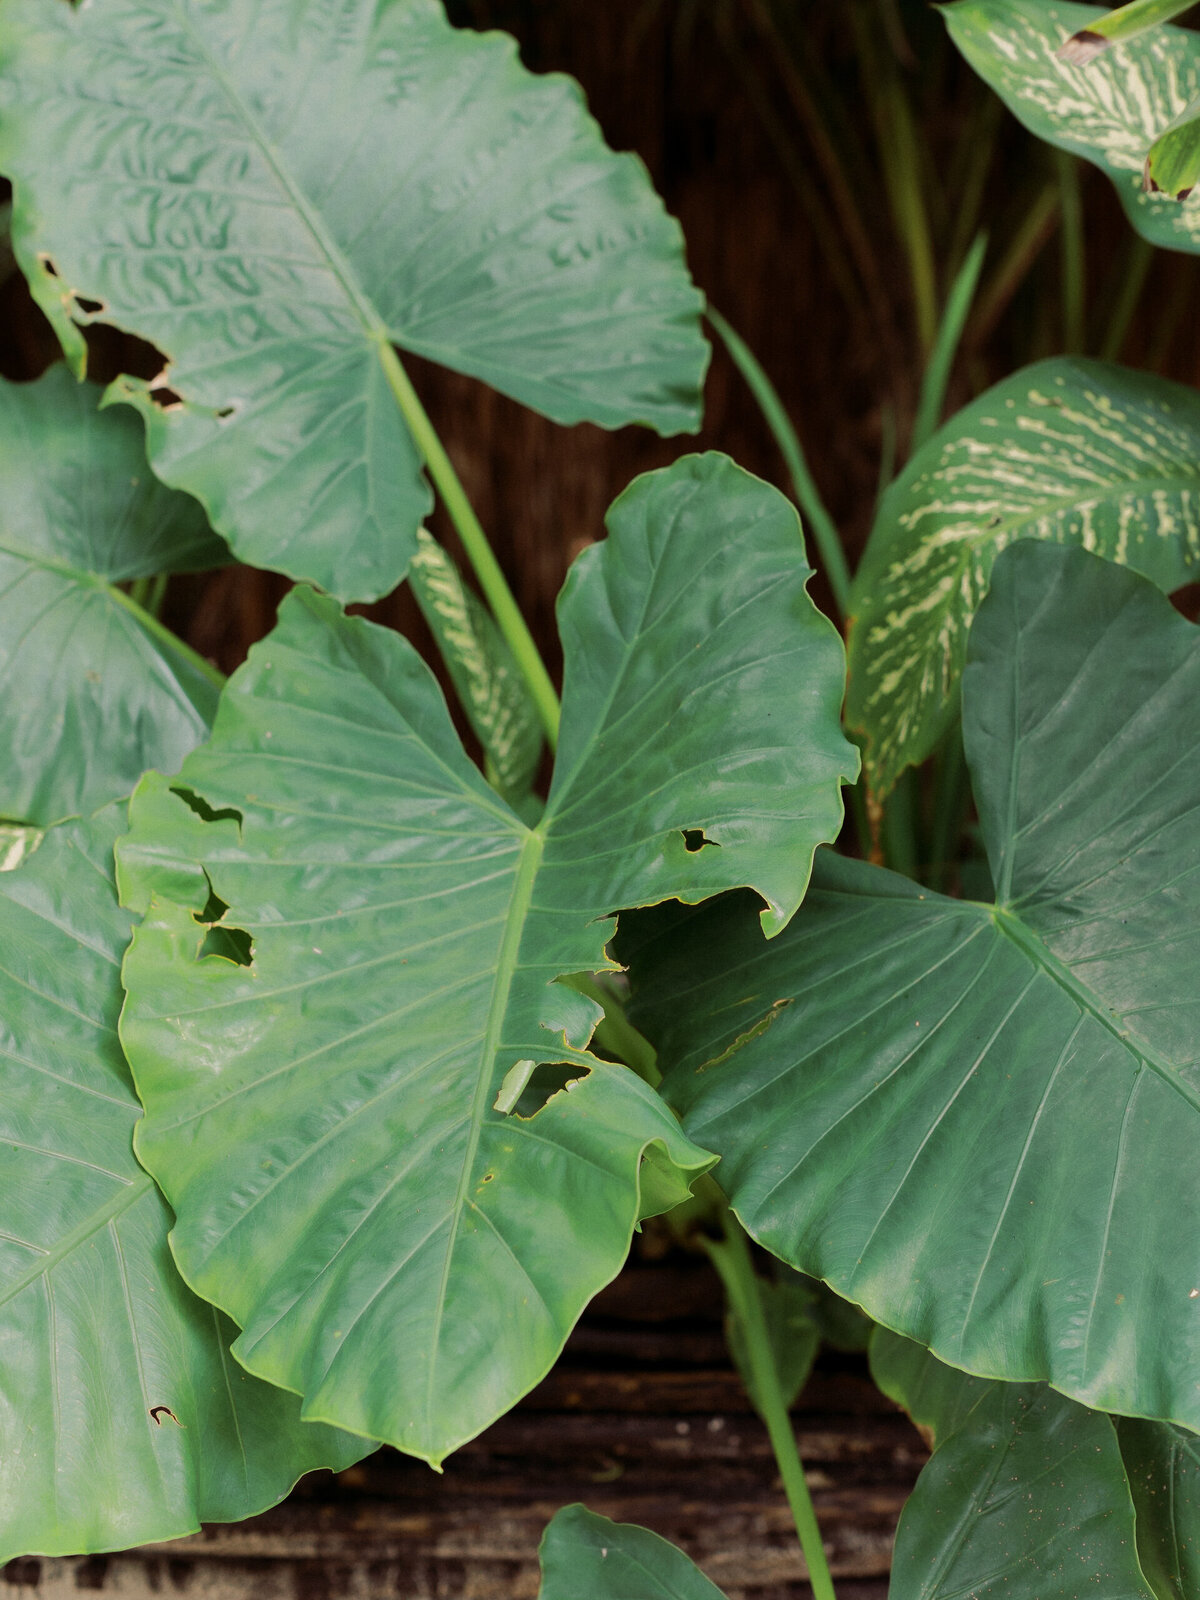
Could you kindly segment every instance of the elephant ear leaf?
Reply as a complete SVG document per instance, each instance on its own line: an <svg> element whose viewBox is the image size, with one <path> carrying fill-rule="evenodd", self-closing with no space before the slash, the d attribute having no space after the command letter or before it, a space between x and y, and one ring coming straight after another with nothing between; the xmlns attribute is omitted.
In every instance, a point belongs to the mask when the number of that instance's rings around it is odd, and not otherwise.
<svg viewBox="0 0 1200 1600"><path fill-rule="evenodd" d="M941 8L951 37L968 62L1033 133L1092 162L1111 178L1134 228L1153 244L1195 253L1200 250L1200 207L1148 189L1143 178L1147 156L1156 140L1200 97L1200 33L1165 23L1110 42L1102 54L1086 48L1087 36L1108 25L1115 14L1099 7L1049 0L959 0ZM1083 49L1070 49L1070 40L1084 38Z"/></svg>
<svg viewBox="0 0 1200 1600"><path fill-rule="evenodd" d="M986 1600L1075 1600L1084 1592L1113 1600L1154 1600L1139 1563L1133 1502L1113 1422L1040 1384L1012 1384L971 1377L936 1360L926 1349L879 1329L872 1341L872 1370L884 1390L935 1435L935 1449L900 1517L889 1594L892 1600L946 1600L966 1594Z"/></svg>
<svg viewBox="0 0 1200 1600"><path fill-rule="evenodd" d="M193 498L164 488L148 471L140 422L126 411L97 411L98 389L76 383L61 363L31 384L0 383L0 479L5 500L0 536L0 665L6 690L0 702L0 816L42 825L92 810L130 792L146 768L174 765L204 736L215 711L220 677L132 600L122 585L135 578L220 564L229 557Z"/></svg>
<svg viewBox="0 0 1200 1600"><path fill-rule="evenodd" d="M636 1525L616 1523L577 1504L559 1511L547 1527L540 1548L542 1579L537 1600L631 1600L634 1596L657 1600L724 1600L721 1592L680 1550L652 1532Z"/></svg>
<svg viewBox="0 0 1200 1600"><path fill-rule="evenodd" d="M1192 707L1200 690L1200 635L1146 579L1078 550L1021 540L1001 556L973 628L963 688L965 742L998 904L949 900L880 869L823 853L806 904L785 934L768 946L738 906L687 913L660 947L645 943L635 958L636 1021L658 1046L667 1092L691 1136L722 1155L722 1184L750 1232L765 1246L960 1368L1017 1381L1042 1379L1086 1405L1200 1428L1200 1401L1190 1375L1200 1360L1200 1248L1191 1222L1200 1203L1200 1054L1195 956L1200 929L1200 753Z"/></svg>
<svg viewBox="0 0 1200 1600"><path fill-rule="evenodd" d="M112 1549L183 1536L205 1521L239 1520L280 1501L300 1474L318 1466L345 1467L368 1448L363 1441L300 1421L298 1400L249 1376L229 1356L234 1327L183 1285L167 1248L171 1212L132 1152L132 1131L141 1113L115 1033L122 1000L119 970L132 919L117 906L111 848L125 821L124 805L51 829L15 870L0 872L0 981L5 1089L0 1117L0 1341L6 1353L0 1418L0 1561L31 1552L52 1555Z"/></svg>
<svg viewBox="0 0 1200 1600"><path fill-rule="evenodd" d="M508 36L450 28L439 0L358 0L329 7L279 0L161 6L157 0L105 0L90 7L10 0L0 78L0 168L14 180L13 238L18 259L73 361L83 364L81 325L103 319L154 343L169 365L154 386L123 379L114 391L143 410L155 473L198 497L241 559L313 581L348 601L389 592L405 573L429 499L419 448L397 404L412 418L414 399L394 346L474 376L558 422L646 423L667 434L697 429L707 349L676 223L667 217L638 158L608 151L570 79L528 74Z"/></svg>
<svg viewBox="0 0 1200 1600"><path fill-rule="evenodd" d="M538 825L528 826L488 787L462 751L432 677L406 642L304 589L285 601L277 628L229 683L211 742L188 758L178 779L144 784L120 858L125 899L148 912L127 962L123 1036L147 1110L137 1148L178 1212L174 1243L184 1277L243 1327L235 1352L250 1370L305 1395L305 1414L386 1439L435 1462L508 1408L548 1370L585 1302L620 1269L637 1217L674 1204L711 1161L640 1078L587 1050L600 1008L557 978L612 967L605 949L618 908L679 896L695 902L739 883L756 887L768 929L782 927L802 900L816 843L838 832L841 782L857 763L839 728L842 646L804 592L809 574L796 515L783 497L719 457L698 457L637 481L610 512L610 537L577 560L559 603L566 664L561 740L549 798Z"/></svg>

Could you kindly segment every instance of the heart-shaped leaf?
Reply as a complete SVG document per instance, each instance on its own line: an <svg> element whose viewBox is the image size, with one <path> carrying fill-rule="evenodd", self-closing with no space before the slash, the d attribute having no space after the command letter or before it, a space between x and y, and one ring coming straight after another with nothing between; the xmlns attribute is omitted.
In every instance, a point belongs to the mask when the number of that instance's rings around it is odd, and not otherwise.
<svg viewBox="0 0 1200 1600"><path fill-rule="evenodd" d="M967 1594L982 1600L1077 1600L1083 1593L1118 1600L1151 1600L1152 1593L1139 1565L1135 1535L1135 1511L1112 1421L1038 1384L1011 1384L972 1378L941 1363L920 1347L880 1329L872 1340L872 1370L884 1389L937 1437L935 1453L923 1471L899 1521L889 1600L946 1600Z"/></svg>
<svg viewBox="0 0 1200 1600"><path fill-rule="evenodd" d="M1154 244L1191 252L1200 251L1200 207L1143 189L1143 168L1152 144L1200 94L1200 34L1167 24L1116 42L1095 59L1079 60L1079 53L1061 53L1067 40L1109 17L1107 9L1056 0L959 0L941 8L952 38L973 68L992 86L1018 118L1040 138L1087 158L1110 176L1135 229Z"/></svg>
<svg viewBox="0 0 1200 1600"><path fill-rule="evenodd" d="M783 938L764 945L752 918L729 906L676 914L673 937L639 951L640 1023L659 1046L668 1092L692 1137L722 1154L722 1185L753 1236L792 1265L825 1279L876 1317L966 1370L1018 1380L1043 1379L1090 1406L1200 1426L1200 1249L1192 1222L1200 1201L1200 1004L1195 983L1200 914L1200 750L1194 728L1200 673L1199 635L1145 579L1082 552L1023 540L1001 556L973 631L964 687L964 734L998 905L948 900L885 871L823 853L804 909Z"/></svg>
<svg viewBox="0 0 1200 1600"><path fill-rule="evenodd" d="M709 1162L645 1083L585 1050L600 1008L556 978L603 968L617 908L678 895L692 901L749 882L767 899L766 926L782 928L804 896L815 843L838 832L841 782L857 764L839 729L841 643L803 591L809 575L796 514L783 497L719 457L696 457L637 481L611 511L611 537L576 561L559 604L567 667L561 737L549 802L537 827L525 827L463 755L432 677L405 641L301 590L225 691L212 742L189 758L172 790L145 785L121 859L126 899L150 910L129 957L123 1035L148 1112L137 1147L180 1214L173 1242L185 1278L244 1327L235 1352L253 1371L305 1394L305 1414L371 1434L435 1461L501 1413L546 1372L583 1305L620 1268L636 1218L675 1203ZM201 919L224 932L235 960L204 958Z"/></svg>
<svg viewBox="0 0 1200 1600"><path fill-rule="evenodd" d="M452 30L438 0L362 0L322 7L291 0L186 0L165 10L158 0L102 0L76 9L53 0L6 0L0 91L0 168L15 181L14 245L35 294L74 360L84 359L79 324L102 318L149 340L166 354L170 370L154 392L129 380L115 390L145 412L152 465L164 480L195 493L242 559L312 580L348 600L382 595L404 575L429 498L418 449L396 405L405 384L393 345L475 376L559 422L647 423L666 433L697 429L706 352L678 226L666 216L637 157L609 152L570 79L526 73L506 35Z"/></svg>
<svg viewBox="0 0 1200 1600"><path fill-rule="evenodd" d="M724 1600L720 1592L680 1550L649 1530L632 1524L619 1524L575 1504L558 1512L547 1527L539 1550L542 1573L539 1600L660 1600Z"/></svg>
<svg viewBox="0 0 1200 1600"><path fill-rule="evenodd" d="M0 1044L5 1084L0 1116L0 1562L24 1553L69 1554L179 1537L205 1522L241 1519L281 1500L300 1474L316 1466L344 1467L363 1452L363 1441L300 1421L298 1400L247 1375L227 1354L234 1328L182 1284L166 1246L171 1216L153 1182L134 1158L130 1136L141 1113L117 1039L121 962L132 920L116 903L111 844L124 824L124 807L113 806L93 820L53 828L18 869L0 874Z"/></svg>
<svg viewBox="0 0 1200 1600"><path fill-rule="evenodd" d="M216 708L219 678L117 586L139 577L218 564L229 557L193 499L162 487L147 469L141 424L125 411L97 412L98 389L76 383L60 363L33 384L0 383L0 660L4 693L0 698L0 816L41 824L89 811L129 792L147 767L176 765L206 732Z"/></svg>
<svg viewBox="0 0 1200 1600"><path fill-rule="evenodd" d="M886 492L853 591L847 720L868 735L868 770L877 793L887 793L905 767L928 756L957 713L957 691L971 621L985 592L997 553L1017 538L1075 544L1132 567L1169 592L1200 572L1200 397L1190 388L1105 363L1055 358L1015 373L962 410L929 441Z"/></svg>

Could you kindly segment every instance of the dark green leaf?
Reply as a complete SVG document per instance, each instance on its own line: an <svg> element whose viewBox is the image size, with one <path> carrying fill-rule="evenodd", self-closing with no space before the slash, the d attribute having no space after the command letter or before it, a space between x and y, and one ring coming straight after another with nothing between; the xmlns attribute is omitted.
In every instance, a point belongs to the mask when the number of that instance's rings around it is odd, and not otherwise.
<svg viewBox="0 0 1200 1600"><path fill-rule="evenodd" d="M987 587L998 552L1019 538L1075 544L1135 569L1170 591L1200 572L1200 397L1190 388L1100 362L1061 358L1039 363L1006 379L958 413L914 458L885 494L854 586L847 719L868 734L868 765L876 792L887 793L905 766L923 760L952 723L970 623Z"/></svg>
<svg viewBox="0 0 1200 1600"><path fill-rule="evenodd" d="M239 1520L280 1500L300 1474L316 1466L344 1467L364 1452L363 1441L300 1422L298 1400L249 1377L228 1355L231 1325L183 1287L167 1247L170 1214L152 1181L134 1159L130 1136L141 1113L117 1040L121 962L132 920L117 905L112 876L112 840L124 825L124 806L51 830L23 866L0 875L0 1007L5 1091L0 1116L0 1346L4 1351L0 1435L0 1561L25 1553L64 1554L176 1538L209 1521Z"/></svg>
<svg viewBox="0 0 1200 1600"><path fill-rule="evenodd" d="M176 766L207 730L218 699L214 678L116 586L129 579L211 565L229 558L194 499L164 488L148 471L140 422L124 411L97 412L98 389L77 384L59 364L33 384L0 383L0 666L4 684L0 702L0 816L44 825L128 794L148 766Z"/></svg>
<svg viewBox="0 0 1200 1600"><path fill-rule="evenodd" d="M1039 137L1091 160L1111 177L1134 228L1153 243L1188 252L1200 251L1200 204L1179 205L1174 199L1143 190L1143 168L1151 145L1200 94L1200 34L1167 24L1113 44L1096 59L1072 59L1061 50L1071 36L1092 31L1111 15L1106 9L1058 0L960 0L941 8L952 38L974 69L992 86L1018 118Z"/></svg>
<svg viewBox="0 0 1200 1600"><path fill-rule="evenodd" d="M638 1023L659 1047L666 1084L691 1136L722 1154L722 1185L754 1238L961 1368L1016 1380L1044 1379L1088 1405L1200 1426L1200 1399L1191 1376L1200 1358L1200 1248L1192 1222L1200 1203L1200 1056L1195 955L1200 926L1200 748L1194 730L1200 671L1198 633L1142 578L1084 553L1023 540L1002 556L973 630L964 688L965 740L999 905L951 901L878 869L822 853L806 905L784 937L767 946L737 902L686 915L668 942L640 951Z"/></svg>
<svg viewBox="0 0 1200 1600"><path fill-rule="evenodd" d="M51 0L6 0L0 88L0 166L15 182L14 245L37 299L74 360L84 359L79 325L104 319L152 341L169 360L160 384L120 383L115 391L145 412L152 466L164 480L195 493L243 559L315 581L347 600L388 592L405 572L429 498L418 450L394 403L395 345L479 378L560 422L649 423L665 434L697 429L706 352L677 224L666 216L637 157L610 153L570 79L527 74L506 35L451 30L438 0L353 0L329 7L296 1L108 0L76 8Z"/></svg>
<svg viewBox="0 0 1200 1600"><path fill-rule="evenodd" d="M1159 1600L1193 1600L1200 1591L1200 1436L1170 1424L1123 1418L1117 1420L1117 1433L1137 1516L1137 1547L1142 1568Z"/></svg>
<svg viewBox="0 0 1200 1600"><path fill-rule="evenodd" d="M632 1524L620 1524L588 1511L583 1505L572 1505L558 1512L547 1528L540 1547L542 1578L538 1600L723 1600L721 1593L681 1551L650 1531Z"/></svg>
<svg viewBox="0 0 1200 1600"><path fill-rule="evenodd" d="M611 537L575 562L559 605L567 666L561 739L548 805L537 827L526 827L485 784L461 750L432 677L404 641L300 590L225 692L212 742L189 758L172 794L162 782L144 786L121 862L126 898L150 910L128 962L124 1036L148 1113L137 1147L180 1214L173 1243L187 1280L244 1326L235 1351L252 1370L305 1394L305 1414L369 1433L436 1461L503 1411L546 1372L583 1305L620 1268L636 1218L673 1205L710 1161L639 1078L586 1052L600 1007L555 979L612 967L604 951L617 908L676 895L694 901L747 882L766 898L765 926L780 929L803 899L815 844L839 831L840 782L857 764L840 731L841 642L803 592L809 574L795 512L781 496L720 457L697 457L637 481L611 511ZM250 965L198 956L208 895L249 941Z"/></svg>

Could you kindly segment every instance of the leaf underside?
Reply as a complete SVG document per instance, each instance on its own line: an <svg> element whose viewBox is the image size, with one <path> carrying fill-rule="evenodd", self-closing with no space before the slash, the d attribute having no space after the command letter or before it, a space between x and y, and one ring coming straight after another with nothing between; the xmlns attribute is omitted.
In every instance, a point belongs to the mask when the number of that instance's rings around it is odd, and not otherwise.
<svg viewBox="0 0 1200 1600"><path fill-rule="evenodd" d="M677 224L667 217L638 158L609 152L570 79L526 73L509 37L450 29L438 0L345 0L318 8L291 0L102 0L78 9L52 0L7 0L0 78L0 168L14 180L13 240L19 262L72 359L83 363L81 324L103 319L154 343L170 363L156 396L143 382L118 381L113 393L143 410L155 473L198 497L242 559L314 581L344 599L373 599L402 578L430 500L417 449L394 402L387 371L394 345L466 373L560 422L646 423L667 434L697 429L707 352Z"/></svg>
<svg viewBox="0 0 1200 1600"><path fill-rule="evenodd" d="M1081 63L1058 54L1069 38L1111 15L1106 9L1054 0L959 0L941 8L952 38L969 63L1032 132L1054 145L1078 154L1104 170L1112 180L1133 226L1152 243L1192 253L1200 251L1200 202L1184 203L1143 189L1143 168L1154 141L1200 96L1200 34L1168 23L1111 45L1099 56Z"/></svg>
<svg viewBox="0 0 1200 1600"><path fill-rule="evenodd" d="M712 1158L685 1139L661 1099L630 1073L586 1051L600 1009L556 978L611 965L604 950L618 907L681 895L693 901L748 882L766 898L765 925L780 928L802 900L816 843L838 832L841 781L856 765L839 727L841 644L803 592L809 574L796 514L783 498L721 457L697 457L637 481L611 511L610 538L578 559L559 602L566 666L562 734L550 797L538 827L526 827L484 783L461 749L432 678L406 642L300 590L226 691L212 741L188 760L178 780L144 785L120 859L125 899L150 910L127 962L123 1036L148 1113L137 1146L179 1213L173 1245L187 1281L244 1327L235 1352L253 1371L305 1394L305 1413L382 1438L435 1461L504 1411L548 1369L585 1302L619 1270L637 1217L675 1203ZM202 908L211 892L251 953L248 966L202 954ZM539 1109L537 1063L556 1068L558 1087Z"/></svg>
<svg viewBox="0 0 1200 1600"><path fill-rule="evenodd" d="M1200 923L1200 756L1193 711L1200 684L1197 634L1144 579L1079 551L1022 541L1002 556L973 630L963 693L966 748L999 905L948 900L883 871L822 853L806 905L786 934L768 947L737 905L675 915L672 938L647 938L632 958L641 993L634 1016L659 1046L668 1092L692 1137L721 1154L723 1183L750 1232L767 1247L965 1370L1016 1380L1043 1379L1089 1406L1200 1426L1200 1403L1190 1376L1200 1358L1200 1250L1192 1224L1200 1198L1200 1098L1194 956ZM771 1008L772 1024L718 1064L722 1052Z"/></svg>
<svg viewBox="0 0 1200 1600"><path fill-rule="evenodd" d="M885 494L852 594L847 721L868 736L867 764L874 790L885 795L906 766L926 759L957 715L957 694L970 626L1000 551L1020 538L1080 546L1139 571L1169 592L1200 572L1200 399L1191 388L1105 363L1057 357L1015 373L957 413L915 457Z"/></svg>
<svg viewBox="0 0 1200 1600"><path fill-rule="evenodd" d="M42 825L94 809L130 791L148 766L176 766L206 732L218 700L216 688L192 663L151 630L139 609L129 606L114 586L129 579L220 564L229 553L211 533L198 503L159 484L147 469L141 424L127 413L99 412L97 388L76 383L60 363L34 383L0 383L0 479L4 500L0 532L0 815Z"/></svg>
<svg viewBox="0 0 1200 1600"><path fill-rule="evenodd" d="M134 1159L130 1135L141 1112L117 1040L121 959L132 921L116 904L111 845L124 824L124 806L113 806L91 820L53 828L22 866L0 875L0 1045L5 1081L0 1134L0 1562L24 1553L64 1554L111 1549L188 1534L203 1521L239 1520L281 1500L301 1473L318 1466L344 1467L362 1453L363 1441L300 1422L297 1400L246 1375L227 1353L233 1326L183 1286L166 1245L171 1216L153 1183Z"/></svg>

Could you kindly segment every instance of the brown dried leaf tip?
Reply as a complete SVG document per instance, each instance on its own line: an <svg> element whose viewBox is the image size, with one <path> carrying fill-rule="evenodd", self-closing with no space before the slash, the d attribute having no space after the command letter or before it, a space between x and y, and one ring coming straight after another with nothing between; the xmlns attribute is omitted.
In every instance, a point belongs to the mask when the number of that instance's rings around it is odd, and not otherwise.
<svg viewBox="0 0 1200 1600"><path fill-rule="evenodd" d="M1069 64L1079 66L1087 64L1109 48L1110 40L1088 29L1084 29L1069 37L1056 52L1056 56Z"/></svg>

